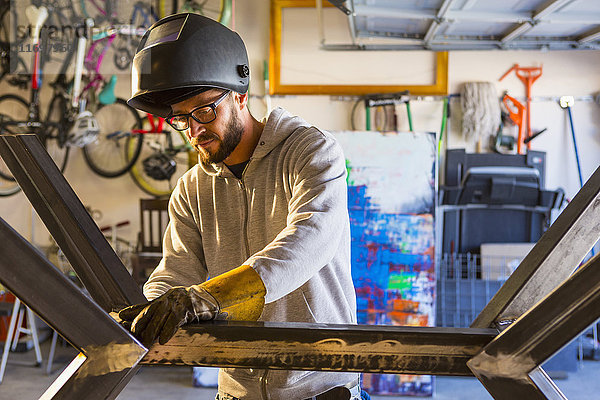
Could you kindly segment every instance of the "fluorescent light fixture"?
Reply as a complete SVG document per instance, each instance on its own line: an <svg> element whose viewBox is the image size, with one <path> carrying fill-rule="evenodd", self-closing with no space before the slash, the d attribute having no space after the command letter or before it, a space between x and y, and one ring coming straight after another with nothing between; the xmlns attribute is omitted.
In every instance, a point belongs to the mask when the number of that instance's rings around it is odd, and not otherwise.
<svg viewBox="0 0 600 400"><path fill-rule="evenodd" d="M534 26L527 22L520 24L517 28L514 29L502 38L501 41L503 44L515 39L516 38L522 35L533 28L533 27Z"/></svg>

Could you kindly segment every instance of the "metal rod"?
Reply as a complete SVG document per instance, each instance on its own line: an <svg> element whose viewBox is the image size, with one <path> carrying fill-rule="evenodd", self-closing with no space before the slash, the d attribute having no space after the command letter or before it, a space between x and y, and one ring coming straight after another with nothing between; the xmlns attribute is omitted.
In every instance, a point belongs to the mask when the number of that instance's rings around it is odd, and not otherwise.
<svg viewBox="0 0 600 400"><path fill-rule="evenodd" d="M533 15L533 20L541 20L553 13L557 11L562 7L575 0L553 0L548 2L540 9L535 11Z"/></svg>

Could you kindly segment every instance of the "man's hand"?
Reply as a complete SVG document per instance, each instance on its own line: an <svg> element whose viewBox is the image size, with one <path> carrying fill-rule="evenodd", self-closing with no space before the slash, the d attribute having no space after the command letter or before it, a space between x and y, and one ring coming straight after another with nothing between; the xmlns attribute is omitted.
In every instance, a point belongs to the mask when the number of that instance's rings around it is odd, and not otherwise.
<svg viewBox="0 0 600 400"><path fill-rule="evenodd" d="M165 344L174 334L180 326L193 321L202 321L218 319L256 321L262 313L266 291L265 287L259 276L250 266L243 265L230 271L217 276L201 284L188 287L179 286L172 288L162 295L150 302L131 306L123 309L118 314L122 324L128 328L146 347L150 347L158 337L160 344Z"/></svg>
<svg viewBox="0 0 600 400"><path fill-rule="evenodd" d="M159 344L165 344L175 333L180 326L193 321L210 320L215 318L219 312L219 305L215 298L200 286L195 285L190 287L174 287L159 297L150 302L131 306L120 311L119 316L123 322L131 331L146 347L150 347L158 337Z"/></svg>

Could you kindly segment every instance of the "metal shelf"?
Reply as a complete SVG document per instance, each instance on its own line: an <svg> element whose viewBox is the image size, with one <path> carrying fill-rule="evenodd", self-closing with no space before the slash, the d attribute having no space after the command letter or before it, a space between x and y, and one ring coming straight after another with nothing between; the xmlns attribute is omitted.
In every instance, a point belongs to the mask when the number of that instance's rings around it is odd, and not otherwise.
<svg viewBox="0 0 600 400"><path fill-rule="evenodd" d="M499 2L492 0L407 0L403 1L381 0L357 0L329 1L338 7L350 10L347 14L352 35L352 43L331 45L323 43L322 48L329 50L433 50L437 51L458 50L581 50L600 50L600 2L588 0L506 0ZM374 43L374 39L385 39L385 43Z"/></svg>

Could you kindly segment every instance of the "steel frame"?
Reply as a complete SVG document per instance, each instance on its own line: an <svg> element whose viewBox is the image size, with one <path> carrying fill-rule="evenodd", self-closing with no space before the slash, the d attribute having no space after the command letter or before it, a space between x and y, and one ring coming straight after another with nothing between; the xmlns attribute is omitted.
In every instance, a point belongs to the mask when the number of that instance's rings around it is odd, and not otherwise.
<svg viewBox="0 0 600 400"><path fill-rule="evenodd" d="M233 367L453 375L475 375L496 399L523 398L560 399L564 397L539 365L600 316L600 256L590 260L573 275L567 277L600 235L600 167L527 257L469 329L278 323L217 322L184 326L167 344L145 348L106 312L141 300L141 293L112 250L98 237L99 231L35 135L0 135L0 154L83 281L94 301L88 298L25 240L0 219L0 281L21 299L81 352L41 398L48 399L115 398L141 365L193 365ZM515 322L499 334L497 328L514 318ZM548 282L548 277L558 273L559 277Z"/></svg>
<svg viewBox="0 0 600 400"><path fill-rule="evenodd" d="M35 135L0 135L0 154L40 217L94 299L106 311L111 311L127 305L146 301L141 292L73 190Z"/></svg>
<svg viewBox="0 0 600 400"><path fill-rule="evenodd" d="M140 361L148 350L143 346L80 289L48 261L42 253L30 244L0 218L0 279L4 285L77 349L81 352L42 396L43 399L113 399L134 375Z"/></svg>
<svg viewBox="0 0 600 400"><path fill-rule="evenodd" d="M561 399L565 398L539 366L573 339L577 334L596 321L600 316L600 255L597 255L578 270L547 297L527 312L505 330L477 355L467 362L469 367L495 399Z"/></svg>

